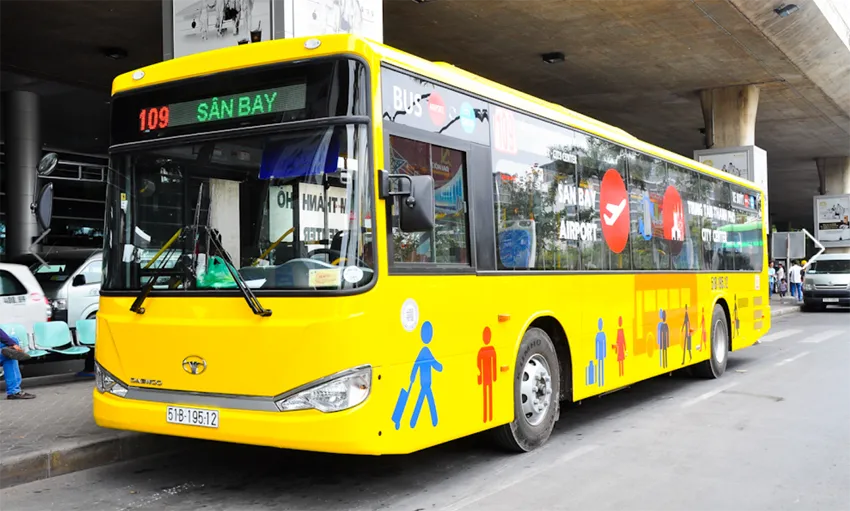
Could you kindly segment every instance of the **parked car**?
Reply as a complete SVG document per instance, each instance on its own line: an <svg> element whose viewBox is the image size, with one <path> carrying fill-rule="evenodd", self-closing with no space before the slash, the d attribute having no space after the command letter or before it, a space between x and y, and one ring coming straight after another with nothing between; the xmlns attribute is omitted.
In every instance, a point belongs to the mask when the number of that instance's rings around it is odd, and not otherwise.
<svg viewBox="0 0 850 511"><path fill-rule="evenodd" d="M102 276L102 250L93 250L88 249L52 252L41 256L47 264L43 264L32 255L28 254L14 259L13 262L26 264L43 289L52 308L53 320L64 321L73 329L78 319L93 319L97 314Z"/></svg>
<svg viewBox="0 0 850 511"><path fill-rule="evenodd" d="M0 324L19 324L26 328L28 333L32 333L34 323L49 321L51 314L51 308L41 286L27 266L18 264L0 263Z"/></svg>
<svg viewBox="0 0 850 511"><path fill-rule="evenodd" d="M803 287L804 310L822 310L828 305L850 305L850 254L836 254L823 254L810 265L806 272Z"/></svg>

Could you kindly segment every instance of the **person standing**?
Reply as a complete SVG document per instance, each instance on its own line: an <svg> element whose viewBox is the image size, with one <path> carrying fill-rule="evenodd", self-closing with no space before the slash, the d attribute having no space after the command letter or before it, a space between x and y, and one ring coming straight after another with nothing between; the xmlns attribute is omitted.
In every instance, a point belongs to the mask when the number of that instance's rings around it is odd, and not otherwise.
<svg viewBox="0 0 850 511"><path fill-rule="evenodd" d="M794 261L788 272L788 276L791 287L791 296L799 301L802 301L802 269L798 262L799 261Z"/></svg>
<svg viewBox="0 0 850 511"><path fill-rule="evenodd" d="M769 295L771 298L775 291L776 285L776 269L774 266L774 262L770 260L769 265L768 273L769 281Z"/></svg>

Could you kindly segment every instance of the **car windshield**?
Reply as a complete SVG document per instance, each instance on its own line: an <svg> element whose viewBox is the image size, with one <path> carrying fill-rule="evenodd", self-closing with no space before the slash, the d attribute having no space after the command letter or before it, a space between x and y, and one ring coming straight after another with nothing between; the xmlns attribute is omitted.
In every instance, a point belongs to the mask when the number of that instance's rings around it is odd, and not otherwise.
<svg viewBox="0 0 850 511"><path fill-rule="evenodd" d="M810 274L846 274L850 273L850 259L839 259L835 260L822 260L814 262L807 271Z"/></svg>
<svg viewBox="0 0 850 511"><path fill-rule="evenodd" d="M237 289L231 270L238 271L248 287L258 292L280 290L333 290L363 287L371 281L374 272L371 228L372 190L365 125L343 125L267 135L172 146L114 155L110 175L107 214L107 247L104 290L139 290L156 273L155 290ZM225 253L219 253L204 233L209 226Z"/></svg>
<svg viewBox="0 0 850 511"><path fill-rule="evenodd" d="M71 276L83 263L86 259L58 259L54 258L46 261L46 264L36 261L30 262L28 266L30 270L36 278L42 285L46 283L60 283L68 280Z"/></svg>

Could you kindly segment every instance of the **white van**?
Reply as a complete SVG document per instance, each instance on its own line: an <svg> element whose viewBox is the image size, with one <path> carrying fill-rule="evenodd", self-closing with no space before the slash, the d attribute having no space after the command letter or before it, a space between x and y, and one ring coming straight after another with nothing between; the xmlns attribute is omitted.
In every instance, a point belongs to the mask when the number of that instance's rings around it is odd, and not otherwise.
<svg viewBox="0 0 850 511"><path fill-rule="evenodd" d="M0 324L21 324L31 334L34 323L45 322L50 318L51 308L42 288L27 266L18 264L0 263Z"/></svg>
<svg viewBox="0 0 850 511"><path fill-rule="evenodd" d="M84 249L53 252L41 256L47 264L43 264L31 255L20 256L13 261L27 265L43 289L52 308L53 320L66 322L71 329L75 328L76 321L82 319L93 319L96 315L99 305L99 298L102 276L102 250Z"/></svg>

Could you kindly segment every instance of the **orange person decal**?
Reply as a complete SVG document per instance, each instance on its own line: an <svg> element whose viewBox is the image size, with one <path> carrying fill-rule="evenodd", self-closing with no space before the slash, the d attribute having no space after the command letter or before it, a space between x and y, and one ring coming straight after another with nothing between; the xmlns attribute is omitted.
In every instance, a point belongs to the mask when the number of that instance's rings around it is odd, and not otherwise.
<svg viewBox="0 0 850 511"><path fill-rule="evenodd" d="M479 372L478 379L478 384L482 385L483 393L483 422L493 421L493 395L492 386L497 377L497 356L494 346L489 346L491 339L491 332L488 326L484 328L483 335L483 341L485 345L478 351L477 364Z"/></svg>

